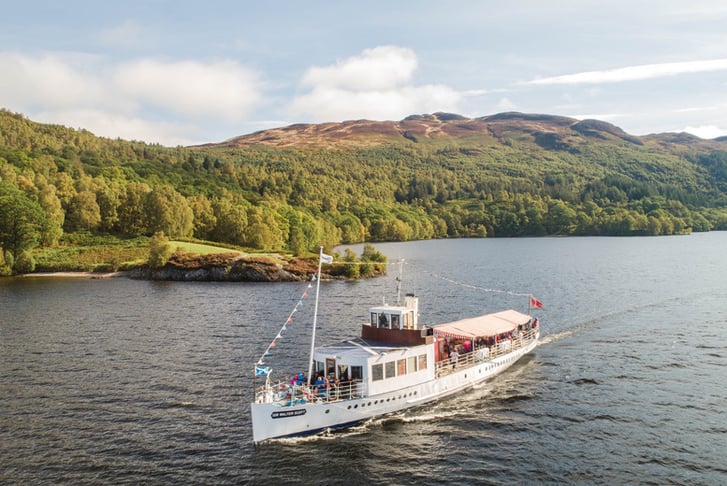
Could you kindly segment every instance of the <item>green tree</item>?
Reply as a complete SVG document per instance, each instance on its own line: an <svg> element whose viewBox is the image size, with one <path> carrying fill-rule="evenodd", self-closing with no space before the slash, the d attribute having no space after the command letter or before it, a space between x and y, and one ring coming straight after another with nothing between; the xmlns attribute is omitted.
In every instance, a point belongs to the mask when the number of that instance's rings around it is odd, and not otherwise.
<svg viewBox="0 0 727 486"><path fill-rule="evenodd" d="M40 189L38 196L38 202L46 214L46 223L43 228L40 243L44 246L51 246L55 245L63 234L63 226L65 219L65 214L62 207L60 199L56 195L55 185L45 184Z"/></svg>
<svg viewBox="0 0 727 486"><path fill-rule="evenodd" d="M148 226L144 203L147 195L151 190L148 184L141 182L131 182L127 184L123 193L120 197L120 203L118 211L118 219L117 226L118 230L121 234L138 236L139 235L147 234Z"/></svg>
<svg viewBox="0 0 727 486"><path fill-rule="evenodd" d="M66 211L65 224L65 229L71 232L78 231L91 231L98 227L101 222L100 208L96 200L96 196L92 191L84 190L77 193L72 199Z"/></svg>
<svg viewBox="0 0 727 486"><path fill-rule="evenodd" d="M188 237L192 235L193 229L194 215L192 210L189 206L186 199L169 185L163 185L154 189L146 195L145 206L148 222L148 230L155 232L162 232L172 237Z"/></svg>
<svg viewBox="0 0 727 486"><path fill-rule="evenodd" d="M6 254L4 260L13 273L24 271L33 266L32 255L23 253L34 248L39 242L42 230L46 224L46 216L39 204L26 196L22 191L6 183L0 182L0 247Z"/></svg>
<svg viewBox="0 0 727 486"><path fill-rule="evenodd" d="M193 235L197 238L206 240L211 238L215 227L217 224L217 219L215 215L214 210L210 201L204 194L188 197L188 203L193 213L194 218L193 227Z"/></svg>
<svg viewBox="0 0 727 486"><path fill-rule="evenodd" d="M148 262L149 266L154 269L163 267L165 265L172 253L171 247L169 243L169 238L162 232L157 232L150 238L150 248Z"/></svg>

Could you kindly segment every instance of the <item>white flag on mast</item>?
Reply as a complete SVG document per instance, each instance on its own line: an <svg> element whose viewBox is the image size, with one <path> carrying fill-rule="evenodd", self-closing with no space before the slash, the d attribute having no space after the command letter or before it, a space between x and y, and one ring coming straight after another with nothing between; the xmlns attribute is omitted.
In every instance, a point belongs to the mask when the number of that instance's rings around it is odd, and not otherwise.
<svg viewBox="0 0 727 486"><path fill-rule="evenodd" d="M331 264L333 263L333 256L328 255L324 253L321 253L320 255L320 259L322 263Z"/></svg>

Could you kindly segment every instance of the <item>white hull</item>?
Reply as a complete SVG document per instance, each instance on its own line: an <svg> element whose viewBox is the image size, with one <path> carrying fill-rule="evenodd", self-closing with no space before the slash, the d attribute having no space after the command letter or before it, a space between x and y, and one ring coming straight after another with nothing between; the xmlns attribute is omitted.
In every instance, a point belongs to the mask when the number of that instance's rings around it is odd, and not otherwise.
<svg viewBox="0 0 727 486"><path fill-rule="evenodd" d="M500 373L508 368L524 355L536 347L539 335L538 331L538 336L530 343L501 356L456 369L438 378L397 390L361 398L327 402L313 402L292 406L282 406L276 403L251 403L251 410L253 429L253 441L257 443L270 439L307 435L327 430L346 427L375 417L393 413L424 404L463 391Z"/></svg>

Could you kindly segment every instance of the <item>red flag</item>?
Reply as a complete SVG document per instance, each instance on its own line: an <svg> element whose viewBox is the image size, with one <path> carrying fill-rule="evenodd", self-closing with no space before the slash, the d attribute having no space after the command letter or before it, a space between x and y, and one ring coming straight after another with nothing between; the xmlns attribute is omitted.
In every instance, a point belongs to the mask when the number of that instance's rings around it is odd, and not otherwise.
<svg viewBox="0 0 727 486"><path fill-rule="evenodd" d="M535 298L534 296L530 295L530 299L529 304L530 307L538 308L542 308L543 306L542 302Z"/></svg>

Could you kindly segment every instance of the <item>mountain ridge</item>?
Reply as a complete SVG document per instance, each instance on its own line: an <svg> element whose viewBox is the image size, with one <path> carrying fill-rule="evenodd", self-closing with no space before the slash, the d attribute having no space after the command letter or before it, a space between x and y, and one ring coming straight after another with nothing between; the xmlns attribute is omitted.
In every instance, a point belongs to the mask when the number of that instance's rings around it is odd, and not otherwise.
<svg viewBox="0 0 727 486"><path fill-rule="evenodd" d="M703 139L685 132L673 132L657 133L638 136L630 134L614 124L596 119L579 119L558 115L512 112L506 112L474 118L470 118L453 113L438 112L431 114L410 115L399 121L378 121L365 119L318 123L299 123L259 131L230 138L221 142L200 144L193 148L238 148L256 146L267 146L277 148L301 147L316 148L359 148L401 143L408 144L465 143L471 145L484 145L511 144L517 133L529 135L533 142L545 149L566 150L576 148L592 139L604 141L622 141L633 144L642 145L651 143L664 146L673 145L698 145L705 149L723 148L727 138Z"/></svg>

